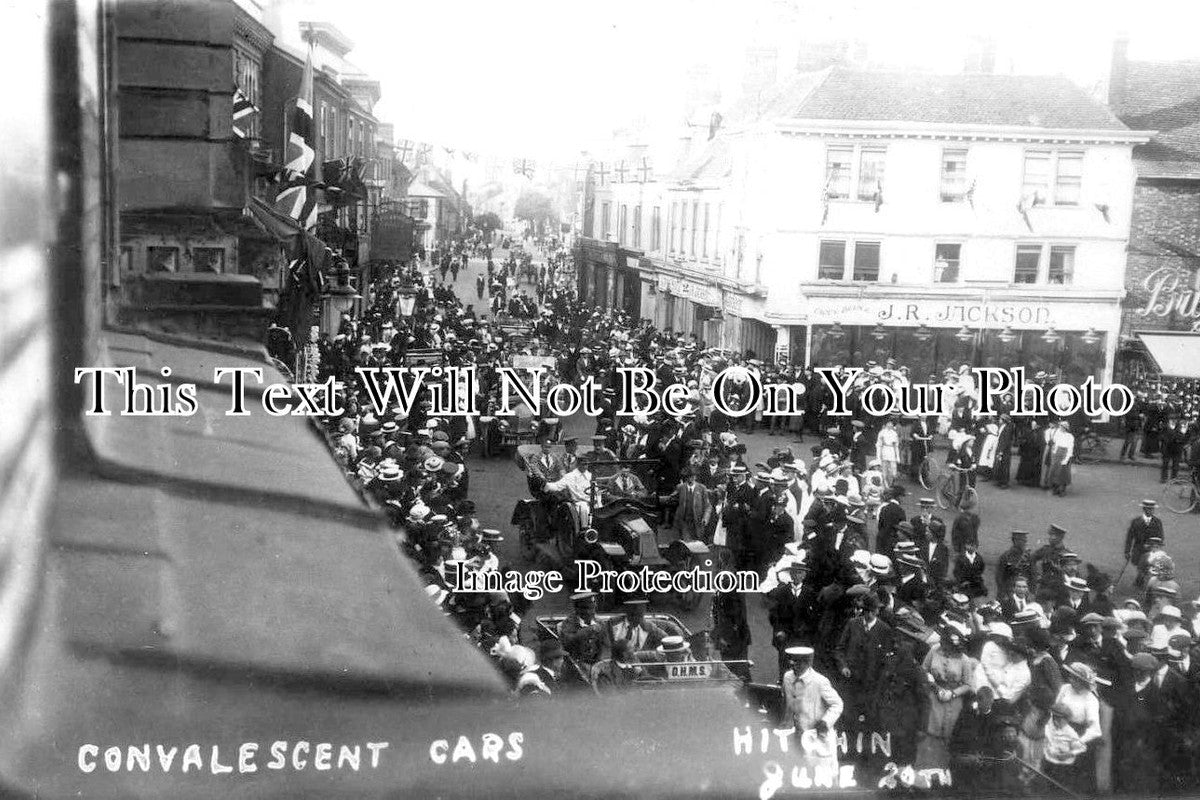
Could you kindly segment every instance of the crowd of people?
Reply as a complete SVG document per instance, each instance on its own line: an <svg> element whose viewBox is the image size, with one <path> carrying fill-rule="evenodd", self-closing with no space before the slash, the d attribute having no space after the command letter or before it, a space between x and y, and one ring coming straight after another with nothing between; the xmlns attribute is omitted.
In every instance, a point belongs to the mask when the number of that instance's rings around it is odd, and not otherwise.
<svg viewBox="0 0 1200 800"><path fill-rule="evenodd" d="M516 697L552 697L564 688L566 658L594 685L621 686L665 663L699 657L691 642L645 618L646 598L628 597L620 614L601 622L593 595L578 595L554 638L531 637L523 622L532 604L520 594L454 592L456 570L509 573L496 548L503 533L479 520L470 495L469 450L495 455L511 422L498 419L498 368L517 354L547 358L555 366L550 382L593 378L603 393L591 448L582 452L556 421L535 409L529 427L542 453L523 461L535 498L569 506L582 530L598 504L634 496L657 510L654 521L677 538L705 542L721 566L758 572L763 597L718 592L712 599L711 647L748 679L748 604L766 602L779 683L797 732L887 734L891 761L922 767L956 766L955 782L1024 786L1038 773L1078 792L1179 790L1198 785L1191 744L1200 733L1200 662L1192 663L1200 606L1181 597L1152 500L1129 525L1125 557L1137 569L1137 597L1117 600L1112 578L1071 553L1065 528L1050 524L1045 545L1031 550L1028 532L1012 531L1012 547L999 558L989 587L979 546L980 516L970 502L946 520L929 497L917 497L917 514L905 512L906 497L937 438L949 441L947 460L974 480L1042 487L1061 495L1070 484L1076 420L1015 421L1006 413L980 418L972 402L970 369L948 372L952 406L942 418L867 415L859 399L871 383L907 384L907 370L893 363L867 365L852 393L849 416L835 416L827 388L811 370L765 365L753 352L727 352L620 312L582 304L575 298L568 253L554 243L493 263L491 247L478 235L423 263L385 269L371 288L363 315L346 315L335 337L313 341L304 368L337 379L347 412L325 422L334 452L352 482L390 517L400 545L419 565L429 595L509 677ZM475 365L479 376L478 416L434 418L423 395L407 414L397 407L376 414L354 366L404 364L410 352L434 350L447 365ZM683 383L690 391L684 412L617 416L618 366L646 366L665 384ZM726 414L712 402L713 379L729 366L742 368L726 386L726 407L741 410L750 396L748 375L802 387L801 415ZM486 314L457 294L441 272L457 272L472 254L488 262L474 301L489 300ZM765 461L751 463L744 437L755 430L814 441L806 454L781 443ZM412 314L400 314L399 296L416 291Z"/></svg>

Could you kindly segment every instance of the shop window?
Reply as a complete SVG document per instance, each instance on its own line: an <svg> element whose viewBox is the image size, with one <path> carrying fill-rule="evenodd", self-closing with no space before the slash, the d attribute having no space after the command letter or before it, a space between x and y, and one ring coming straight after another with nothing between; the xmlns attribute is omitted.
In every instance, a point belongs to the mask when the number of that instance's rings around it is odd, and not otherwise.
<svg viewBox="0 0 1200 800"><path fill-rule="evenodd" d="M873 282L878 280L880 265L880 242L857 242L854 248L854 261L853 280Z"/></svg>
<svg viewBox="0 0 1200 800"><path fill-rule="evenodd" d="M701 238L701 258L708 258L708 243L710 219L710 203L705 203L703 209L703 234Z"/></svg>
<svg viewBox="0 0 1200 800"><path fill-rule="evenodd" d="M221 274L225 272L225 249L217 247L197 247L192 249L193 271Z"/></svg>
<svg viewBox="0 0 1200 800"><path fill-rule="evenodd" d="M826 179L826 194L829 199L846 199L850 197L851 179L851 173L854 150L853 146L829 146L827 150Z"/></svg>
<svg viewBox="0 0 1200 800"><path fill-rule="evenodd" d="M820 248L818 279L825 280L842 280L845 273L845 261L846 241L821 241Z"/></svg>
<svg viewBox="0 0 1200 800"><path fill-rule="evenodd" d="M1013 282L1020 284L1031 284L1037 282L1040 268L1040 262L1042 249L1041 245L1017 245Z"/></svg>
<svg viewBox="0 0 1200 800"><path fill-rule="evenodd" d="M957 283L960 279L960 270L961 244L956 243L935 244L934 282L943 283Z"/></svg>
<svg viewBox="0 0 1200 800"><path fill-rule="evenodd" d="M132 274L134 267L134 260L133 247L129 246L121 246L119 254L119 275L123 276Z"/></svg>
<svg viewBox="0 0 1200 800"><path fill-rule="evenodd" d="M168 272L177 272L179 265L179 247L147 247L147 272L151 273Z"/></svg>
<svg viewBox="0 0 1200 800"><path fill-rule="evenodd" d="M1075 246L1052 246L1050 249L1047 279L1048 283L1067 285L1071 284L1073 279L1075 252Z"/></svg>
<svg viewBox="0 0 1200 800"><path fill-rule="evenodd" d="M884 175L886 148L864 147L861 151L859 160L860 166L858 180L858 189L857 196L860 201L874 201L881 190Z"/></svg>
<svg viewBox="0 0 1200 800"><path fill-rule="evenodd" d="M623 204L619 207L618 226L618 239L621 244L626 244L627 218L627 206Z"/></svg>
<svg viewBox="0 0 1200 800"><path fill-rule="evenodd" d="M940 185L940 197L942 202L960 202L965 199L967 190L966 174L967 160L967 149L944 149L942 154Z"/></svg>
<svg viewBox="0 0 1200 800"><path fill-rule="evenodd" d="M670 236L669 250L673 253L677 251L677 233L679 225L679 218L678 203L671 203Z"/></svg>

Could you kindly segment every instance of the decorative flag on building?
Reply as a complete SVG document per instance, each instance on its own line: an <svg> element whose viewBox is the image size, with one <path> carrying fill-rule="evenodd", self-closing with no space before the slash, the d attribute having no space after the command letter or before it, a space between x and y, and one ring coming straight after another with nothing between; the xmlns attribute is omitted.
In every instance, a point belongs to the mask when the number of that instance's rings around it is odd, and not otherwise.
<svg viewBox="0 0 1200 800"><path fill-rule="evenodd" d="M638 182L647 183L651 182L652 169L647 158L643 157L641 160L641 165L637 170L640 177Z"/></svg>
<svg viewBox="0 0 1200 800"><path fill-rule="evenodd" d="M527 178L532 178L536 167L533 161L521 159L513 162L513 170L515 174L521 175Z"/></svg>
<svg viewBox="0 0 1200 800"><path fill-rule="evenodd" d="M432 145L425 143L418 143L415 154L415 165L420 166L429 162L432 151Z"/></svg>
<svg viewBox="0 0 1200 800"><path fill-rule="evenodd" d="M883 196L883 191L881 181L877 181L877 186L874 195L874 209L875 213L878 213L884 201Z"/></svg>
<svg viewBox="0 0 1200 800"><path fill-rule="evenodd" d="M830 206L830 202L832 194L832 185L834 176L830 175L822 191L822 212L821 225L824 225L827 220Z"/></svg>
<svg viewBox="0 0 1200 800"><path fill-rule="evenodd" d="M316 224L316 194L315 153L313 145L314 128L312 106L313 69L310 51L306 59L299 91L291 115L288 138L285 148L285 183L276 196L273 206L277 211L297 221L306 231Z"/></svg>
<svg viewBox="0 0 1200 800"><path fill-rule="evenodd" d="M625 161L621 160L614 168L615 183L624 183L627 172L628 171L626 166Z"/></svg>
<svg viewBox="0 0 1200 800"><path fill-rule="evenodd" d="M414 142L411 140L404 139L399 142L397 147L400 163L405 164L414 151Z"/></svg>
<svg viewBox="0 0 1200 800"><path fill-rule="evenodd" d="M971 208L974 209L974 195L976 187L976 180L972 179L971 183L966 192L965 196Z"/></svg>
<svg viewBox="0 0 1200 800"><path fill-rule="evenodd" d="M469 152L464 151L462 154L464 158L468 161L473 163L477 161L477 154Z"/></svg>
<svg viewBox="0 0 1200 800"><path fill-rule="evenodd" d="M1017 210L1028 228L1032 233L1033 229L1028 211L1032 208L1044 202L1039 191L1035 190L1032 196L1028 195L1023 195L1017 206Z"/></svg>
<svg viewBox="0 0 1200 800"><path fill-rule="evenodd" d="M599 168L596 172L599 186L605 186L607 183L607 177L609 173L605 166L605 162L601 161L599 164Z"/></svg>
<svg viewBox="0 0 1200 800"><path fill-rule="evenodd" d="M248 129L251 122L259 109L251 102L250 98L245 95L240 88L235 86L232 110L232 133L239 138L245 138L249 136Z"/></svg>

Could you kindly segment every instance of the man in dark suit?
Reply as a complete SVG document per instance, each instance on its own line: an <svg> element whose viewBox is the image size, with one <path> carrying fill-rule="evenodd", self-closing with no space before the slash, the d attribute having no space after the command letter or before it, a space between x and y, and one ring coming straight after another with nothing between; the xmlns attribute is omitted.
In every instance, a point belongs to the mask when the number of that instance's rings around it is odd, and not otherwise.
<svg viewBox="0 0 1200 800"><path fill-rule="evenodd" d="M935 502L932 498L922 497L919 501L920 510L918 514L913 516L910 521L913 529L913 539L918 545L923 547L927 540L927 528L929 523L933 517L933 510L935 506Z"/></svg>
<svg viewBox="0 0 1200 800"><path fill-rule="evenodd" d="M905 521L905 513L899 501L905 494L904 486L895 485L884 491L884 502L881 506L878 513L878 522L875 551L891 558L893 554L893 549L898 537L898 526Z"/></svg>
<svg viewBox="0 0 1200 800"><path fill-rule="evenodd" d="M893 641L893 629L878 618L879 600L873 593L862 596L862 613L849 621L845 626L833 654L840 678L840 693L847 707L842 718L848 736L860 729L860 718L866 715L867 709L866 705L878 681L884 662L883 656L889 651Z"/></svg>
<svg viewBox="0 0 1200 800"><path fill-rule="evenodd" d="M993 463L992 478L994 484L997 488L1004 489L1009 488L1011 469L1011 463L1013 440L1013 425L1008 414L1004 413L1000 415L997 437L996 449Z"/></svg>
<svg viewBox="0 0 1200 800"><path fill-rule="evenodd" d="M928 418L923 416L917 418L913 423L910 438L910 455L911 477L914 481L919 480L919 471L921 464L930 451L933 433Z"/></svg>
<svg viewBox="0 0 1200 800"><path fill-rule="evenodd" d="M1143 557L1148 549L1147 542L1152 535L1164 539L1163 521L1154 514L1158 503L1150 499L1142 499L1142 514L1129 522L1124 549L1126 560L1138 569L1135 584L1138 588L1144 587L1148 578L1148 567Z"/></svg>
<svg viewBox="0 0 1200 800"><path fill-rule="evenodd" d="M1027 606L1033 600L1029 595L1029 581L1025 575L1018 574L1012 581L1010 585L1003 590L1003 594L997 594L1004 621L1011 625L1016 614Z"/></svg>
<svg viewBox="0 0 1200 800"><path fill-rule="evenodd" d="M659 645L666 634L661 628L645 619L645 612L649 601L645 599L632 599L624 601L625 614L621 617L615 617L609 620L606 633L607 643L610 648L617 640L626 642L631 652L652 651Z"/></svg>
<svg viewBox="0 0 1200 800"><path fill-rule="evenodd" d="M927 575L929 583L934 586L941 586L947 575L950 564L949 550L945 542L946 526L939 517L931 520L927 530L928 538L923 547L922 555L927 566Z"/></svg>
<svg viewBox="0 0 1200 800"><path fill-rule="evenodd" d="M800 555L792 557L787 565L790 581L781 584L767 594L768 608L768 617L773 633L772 642L779 654L780 678L786 668L785 649L798 643L812 643L817 621L817 602L818 588L815 581L809 579L809 566L806 553L802 550Z"/></svg>
<svg viewBox="0 0 1200 800"><path fill-rule="evenodd" d="M1171 478L1177 477L1186 442L1186 436L1177 418L1172 418L1165 429L1160 433L1161 461L1160 482L1165 483Z"/></svg>

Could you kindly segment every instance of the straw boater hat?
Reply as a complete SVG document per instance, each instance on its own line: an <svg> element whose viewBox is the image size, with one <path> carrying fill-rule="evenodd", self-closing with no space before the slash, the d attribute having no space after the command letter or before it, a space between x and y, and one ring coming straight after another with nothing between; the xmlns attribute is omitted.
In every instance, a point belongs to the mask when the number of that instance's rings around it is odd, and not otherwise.
<svg viewBox="0 0 1200 800"><path fill-rule="evenodd" d="M682 653L689 652L691 648L689 643L681 636L673 636L664 636L657 648L657 652L666 654L675 653Z"/></svg>

